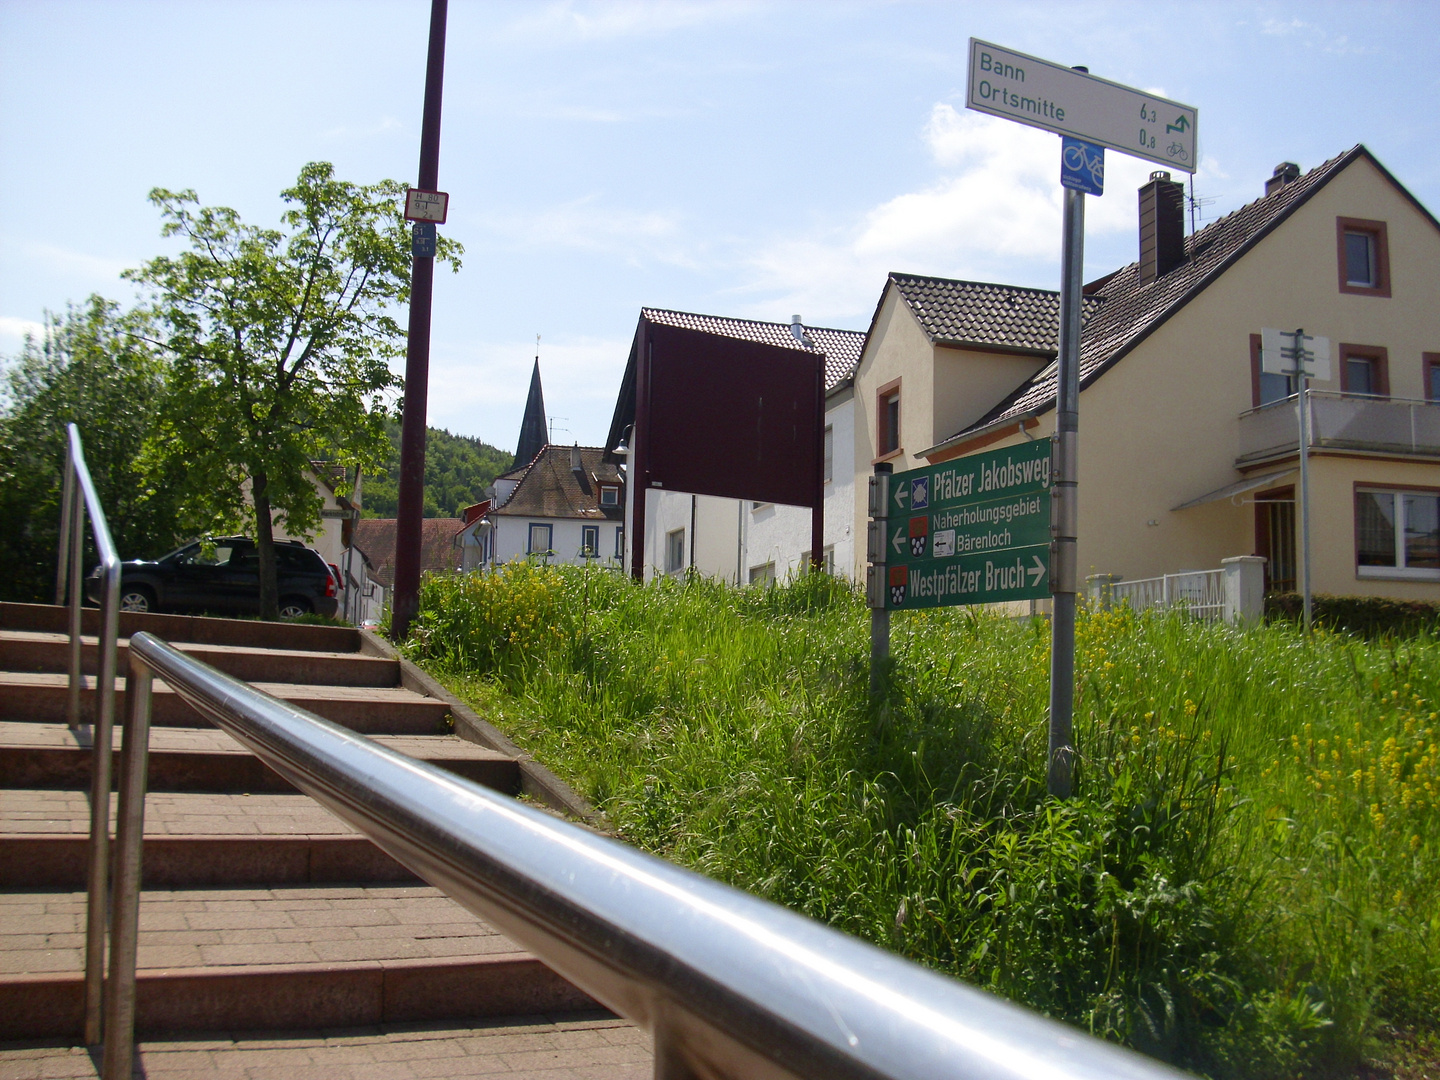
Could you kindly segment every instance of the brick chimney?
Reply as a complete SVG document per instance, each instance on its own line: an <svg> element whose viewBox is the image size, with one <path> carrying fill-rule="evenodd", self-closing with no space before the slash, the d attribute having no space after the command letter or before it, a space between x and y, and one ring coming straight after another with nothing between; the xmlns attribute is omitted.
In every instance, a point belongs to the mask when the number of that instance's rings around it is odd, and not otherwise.
<svg viewBox="0 0 1440 1080"><path fill-rule="evenodd" d="M1149 183L1139 189L1139 276L1141 284L1146 284L1164 275L1184 262L1184 189L1180 183L1172 181L1167 171L1151 172Z"/></svg>
<svg viewBox="0 0 1440 1080"><path fill-rule="evenodd" d="M1265 195L1268 197L1288 184L1293 182L1299 178L1300 170L1297 164L1290 162L1283 162L1274 168L1272 177L1267 180L1265 186Z"/></svg>

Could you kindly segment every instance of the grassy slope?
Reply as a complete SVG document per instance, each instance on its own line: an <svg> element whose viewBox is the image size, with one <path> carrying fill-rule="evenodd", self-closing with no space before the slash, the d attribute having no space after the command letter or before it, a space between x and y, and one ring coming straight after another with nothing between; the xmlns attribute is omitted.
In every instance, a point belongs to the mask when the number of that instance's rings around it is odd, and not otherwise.
<svg viewBox="0 0 1440 1080"><path fill-rule="evenodd" d="M1385 1024L1433 1036L1440 1007L1440 722L1440 644L1428 637L1385 646L1322 633L1310 641L1285 626L1248 631L1107 613L1081 620L1077 661L1078 798L1058 805L1042 793L1049 634L1044 626L975 616L961 609L896 617L890 690L878 708L866 704L867 617L858 598L823 579L766 591L667 581L639 589L609 572L517 567L500 574L428 582L413 650L605 809L628 840L1101 1034L1212 1075L1279 1076L1354 1068Z"/></svg>

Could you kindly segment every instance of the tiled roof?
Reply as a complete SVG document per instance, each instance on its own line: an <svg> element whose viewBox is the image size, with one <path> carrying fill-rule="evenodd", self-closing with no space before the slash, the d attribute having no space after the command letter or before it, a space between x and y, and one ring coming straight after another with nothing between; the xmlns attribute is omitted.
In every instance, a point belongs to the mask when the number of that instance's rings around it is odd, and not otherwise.
<svg viewBox="0 0 1440 1080"><path fill-rule="evenodd" d="M891 273L888 279L902 295L931 340L938 344L1010 349L1054 355L1058 348L1059 292L1006 285ZM1081 317L1090 317L1101 302L1086 298Z"/></svg>
<svg viewBox="0 0 1440 1080"><path fill-rule="evenodd" d="M643 308L642 316L653 323L700 331L726 337L797 350L824 353L826 360L826 390L832 390L852 375L860 359L866 336L863 332L839 329L805 326L804 331L814 345L808 348L794 336L790 324L747 320L650 308Z"/></svg>
<svg viewBox="0 0 1440 1080"><path fill-rule="evenodd" d="M1323 186L1361 155L1383 169L1361 144L1273 192L1208 225L1185 240L1185 262L1168 273L1148 283L1140 283L1138 263L1131 263L1098 284L1105 303L1090 312L1082 330L1080 377L1083 390L1189 302ZM974 424L944 440L949 443L977 429L1050 409L1055 404L1057 364L1051 363Z"/></svg>
<svg viewBox="0 0 1440 1080"><path fill-rule="evenodd" d="M572 468L572 454L576 448L550 444L542 449L508 499L490 513L516 516L605 520L621 520L623 507L600 508L597 482L622 484L622 478L616 466L603 461L604 449L596 447L578 447L581 465L579 477Z"/></svg>
<svg viewBox="0 0 1440 1080"><path fill-rule="evenodd" d="M373 565L371 577L387 588L393 584L396 541L397 519L361 518L355 524L353 543ZM453 571L459 566L460 554L454 543L457 534L464 525L463 520L451 518L424 518L421 524L421 572Z"/></svg>

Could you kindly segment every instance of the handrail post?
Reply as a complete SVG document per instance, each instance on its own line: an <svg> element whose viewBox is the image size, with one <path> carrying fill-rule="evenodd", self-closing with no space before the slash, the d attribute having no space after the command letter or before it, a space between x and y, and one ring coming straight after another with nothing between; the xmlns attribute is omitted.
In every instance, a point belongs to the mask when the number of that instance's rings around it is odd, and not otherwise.
<svg viewBox="0 0 1440 1080"><path fill-rule="evenodd" d="M127 683L127 716L124 728L117 822L117 863L114 876L109 977L105 990L105 1032L102 1080L130 1080L134 1043L139 892L143 850L144 811L148 761L148 736L151 714L153 674L148 667L132 655Z"/></svg>
<svg viewBox="0 0 1440 1080"><path fill-rule="evenodd" d="M82 618L83 584L82 578L84 505L81 483L73 483L71 495L70 530L68 549L69 633L67 723L73 729L80 725L80 701L83 684L82 645Z"/></svg>

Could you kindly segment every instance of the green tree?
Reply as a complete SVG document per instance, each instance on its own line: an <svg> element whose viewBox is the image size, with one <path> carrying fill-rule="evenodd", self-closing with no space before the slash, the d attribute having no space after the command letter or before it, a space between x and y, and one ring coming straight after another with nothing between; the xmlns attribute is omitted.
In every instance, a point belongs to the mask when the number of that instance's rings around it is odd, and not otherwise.
<svg viewBox="0 0 1440 1080"><path fill-rule="evenodd" d="M494 479L512 467L514 455L474 437L451 434L448 430L429 427L427 433L424 485L424 517L456 517L463 508L481 500ZM368 517L390 518L397 515L400 466L400 424L391 422L386 425L392 445L382 471L365 474L363 490L363 514Z"/></svg>
<svg viewBox="0 0 1440 1080"><path fill-rule="evenodd" d="M245 225L232 208L200 207L194 191L153 190L150 197L164 218L163 235L185 239L190 250L152 260L126 276L150 288L148 311L157 332L152 342L170 360L171 372L160 437L151 444L155 456L183 459L185 495L215 512L253 518L260 565L261 617L276 618L278 605L272 523L277 515L291 534L307 533L318 525L321 501L305 474L312 459L372 470L383 461L389 444L385 431L388 401L401 383L388 364L403 354L404 333L390 312L409 300L410 242L402 211L403 185L388 180L364 187L336 179L329 163L310 163L283 193L282 230ZM436 254L458 271L461 245L441 237Z"/></svg>
<svg viewBox="0 0 1440 1080"><path fill-rule="evenodd" d="M96 295L83 305L49 317L40 341L28 337L20 353L5 367L0 405L0 599L24 602L48 602L53 598L67 423L78 424L86 458L114 540L122 558L155 557L175 546L192 529L204 529L210 522L193 518L177 496L175 475L156 471L141 451L156 429L156 407L163 395L165 364L142 341L146 329L138 314L120 314L116 305Z"/></svg>

